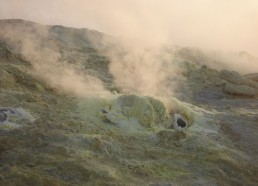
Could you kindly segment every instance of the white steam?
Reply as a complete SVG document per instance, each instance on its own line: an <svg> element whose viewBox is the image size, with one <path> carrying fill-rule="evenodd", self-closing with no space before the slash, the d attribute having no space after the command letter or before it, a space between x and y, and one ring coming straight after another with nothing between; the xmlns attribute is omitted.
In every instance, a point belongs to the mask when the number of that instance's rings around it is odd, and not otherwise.
<svg viewBox="0 0 258 186"><path fill-rule="evenodd" d="M74 65L62 60L61 55L58 48L55 43L55 41L51 41L50 39L48 27L28 22L27 24L22 23L18 26L12 27L12 24L8 24L3 28L1 29L0 34L4 39L8 39L14 46L20 49L23 56L32 64L33 70L31 73L35 76L45 81L47 84L61 93L69 93L81 97L97 95L100 96L106 96L110 94L109 92L104 89L104 87L99 79L87 74L80 69Z"/></svg>
<svg viewBox="0 0 258 186"><path fill-rule="evenodd" d="M107 55L111 58L110 70L114 77L117 84L121 86L125 91L132 92L143 95L158 96L164 96L171 95L174 88L171 81L169 82L175 75L176 69L172 62L173 57L172 53L165 52L161 46L154 46L150 45L138 44L128 42L126 43L122 42L120 45L120 50L113 50L108 52Z"/></svg>
<svg viewBox="0 0 258 186"><path fill-rule="evenodd" d="M219 68L214 61L219 61L222 66L245 73L258 71L258 59L248 55L230 55L239 51L246 51L258 57L258 0L180 0L122 0L77 0L73 1L65 0L46 1L32 0L21 1L17 0L0 0L0 18L18 18L35 21L45 24L60 24L66 26L91 28L124 38L120 49L104 51L111 60L110 71L114 75L116 83L132 91L145 95L166 95L172 93L174 86L167 80L175 78L176 69L170 65L174 54L164 53L160 47L163 44L191 47L197 47L208 50L224 51L216 54L204 53L209 58L215 59L203 61L208 65ZM33 55L34 67L39 75L43 76L54 86L59 86L69 92L73 92L79 95L84 95L93 92L98 92L103 90L101 83L92 77L82 75L69 65L59 61L59 52L51 49L34 46L38 38L30 38L23 48L28 57ZM107 46L111 43L103 43Z"/></svg>
<svg viewBox="0 0 258 186"><path fill-rule="evenodd" d="M258 0L230 0L226 1L222 0L164 0L160 1L156 0L84 0L76 0L72 1L66 0L57 0L53 1L49 0L42 1L38 0L28 0L24 1L16 0L0 0L0 18L18 18L35 21L45 24L59 24L67 26L91 28L111 34L159 42L167 42L175 45L192 46L220 50L240 51L245 50L252 53L254 55L258 56Z"/></svg>

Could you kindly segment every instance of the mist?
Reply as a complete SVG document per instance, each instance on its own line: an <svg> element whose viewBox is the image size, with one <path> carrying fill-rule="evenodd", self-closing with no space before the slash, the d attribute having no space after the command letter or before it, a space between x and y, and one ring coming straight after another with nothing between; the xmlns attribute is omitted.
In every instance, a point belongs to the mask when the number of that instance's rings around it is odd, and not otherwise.
<svg viewBox="0 0 258 186"><path fill-rule="evenodd" d="M8 23L0 30L0 39L4 39L6 41L22 54L23 58L27 61L29 61L32 66L32 68L28 73L41 80L45 82L47 86L49 86L55 89L60 93L70 94L76 96L80 97L91 96L107 96L111 94L104 88L102 83L99 79L84 72L79 68L72 64L62 59L59 49L54 42L51 41L49 31L49 27L38 24L31 22L22 23L22 21L17 25L19 26Z"/></svg>
<svg viewBox="0 0 258 186"><path fill-rule="evenodd" d="M63 0L50 1L28 0L24 1L16 0L0 0L0 19L15 18L29 20L49 25L61 25L79 28L87 28L97 30L111 35L120 39L120 49L105 52L105 54L111 59L110 70L115 79L115 83L123 85L127 89L145 95L154 95L167 94L167 92L172 92L173 86L167 84L166 80L174 75L177 69L170 65L174 54L163 53L160 46L166 45L186 47L196 47L202 49L207 57L212 57L221 62L221 67L211 61L206 61L207 65L217 68L226 68L238 71L242 73L258 72L258 59L254 56L258 56L258 2L255 0L231 0L227 1L219 0L165 0L161 1L153 0L97 0L93 1L87 0L77 0L73 1ZM86 94L80 89L76 89L72 86L80 87L84 87L85 81L94 83L87 84L94 87L98 90L102 90L102 84L95 81L91 81L92 77L83 78L71 67L67 63L65 69L61 72L75 78L64 79L64 77L60 78L60 68L64 68L58 60L59 56L58 52L51 51L51 59L46 61L55 61L54 66L58 66L57 71L49 70L48 65L40 63L35 63L34 68L42 71L53 72L47 78L53 85L56 79L68 82L65 87L69 90L76 90L78 94ZM24 52L30 55L34 53L34 61L41 61L49 53L48 49L35 52L30 50L37 47L30 47L31 43L27 42L24 46ZM236 53L246 51L249 55L235 55ZM83 84L77 86L70 82L79 82L75 80L79 80ZM121 47L124 54L121 56ZM108 42L101 44L108 45ZM58 85L65 83L58 82ZM218 53L210 51L220 51ZM50 74L44 72L41 74ZM38 39L31 39L34 41Z"/></svg>
<svg viewBox="0 0 258 186"><path fill-rule="evenodd" d="M256 33L258 32L258 2L255 0L231 0L227 1L219 0L181 0L183 1L167 0L160 1L154 0L125 0L121 1L117 0L97 0L93 1L87 0L77 0L73 1L63 0L50 1L28 0L24 1L16 0L0 0L0 18L19 18L38 22L44 24L58 24L66 26L95 29L112 35L135 38L145 40L184 46L193 46L218 50L239 51L245 50L258 57L258 37Z"/></svg>

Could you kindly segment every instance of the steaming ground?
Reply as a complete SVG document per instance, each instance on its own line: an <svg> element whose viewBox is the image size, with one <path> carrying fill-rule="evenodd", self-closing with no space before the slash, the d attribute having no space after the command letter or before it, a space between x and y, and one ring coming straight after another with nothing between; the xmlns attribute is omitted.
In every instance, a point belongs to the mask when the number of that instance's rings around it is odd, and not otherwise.
<svg viewBox="0 0 258 186"><path fill-rule="evenodd" d="M95 31L54 26L45 26L21 20L1 20L0 51L0 181L1 185L256 185L258 181L258 150L258 116L258 83L257 74L242 75L232 71L216 58L216 63L204 65L206 61L214 60L197 49L167 47L144 50L123 50L114 38ZM174 130L174 113L182 115L189 123L189 127L181 131ZM139 75L146 74L147 80ZM128 60L133 60L132 64L127 64Z"/></svg>

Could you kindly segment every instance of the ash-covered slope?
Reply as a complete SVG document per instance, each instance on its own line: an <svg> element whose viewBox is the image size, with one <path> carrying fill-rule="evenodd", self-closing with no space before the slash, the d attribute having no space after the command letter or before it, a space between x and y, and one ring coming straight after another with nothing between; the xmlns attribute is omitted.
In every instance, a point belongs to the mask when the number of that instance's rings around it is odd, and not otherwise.
<svg viewBox="0 0 258 186"><path fill-rule="evenodd" d="M168 86L176 85L173 94L163 97L142 95L115 82L115 75L108 69L112 60L106 51L118 49L122 59L126 52L120 46L114 38L95 31L57 26L46 26L23 20L0 20L0 180L0 184L5 185L257 185L258 153L258 118L257 83L256 74L244 76L229 70L213 69L200 63L195 63L196 56L193 60L178 50L166 50L167 53L175 52L175 57L167 68L172 67L178 69L164 80Z"/></svg>
<svg viewBox="0 0 258 186"><path fill-rule="evenodd" d="M43 60L50 60L46 57L58 58L54 60L66 61L69 63L76 63L82 65L82 67L86 69L97 70L104 74L96 73L92 73L95 75L97 74L99 79L100 78L105 81L104 75L110 77L107 70L108 68L108 60L105 56L101 55L98 51L102 48L101 41L110 39L109 37L99 32L86 29L79 29L71 28L60 26L45 26L32 22L20 20L1 20L0 23L1 29L0 33L1 33L0 37L3 45L8 44L12 49L12 51L16 51L21 54L28 60L35 60L38 56L39 60L45 59ZM2 55L7 55L4 50ZM93 64L95 68L92 68Z"/></svg>

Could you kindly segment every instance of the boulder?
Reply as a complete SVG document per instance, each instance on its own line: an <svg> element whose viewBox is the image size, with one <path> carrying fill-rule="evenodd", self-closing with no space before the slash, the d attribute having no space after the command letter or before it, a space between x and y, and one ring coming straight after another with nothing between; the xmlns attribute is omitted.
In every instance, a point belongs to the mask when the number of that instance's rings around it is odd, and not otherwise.
<svg viewBox="0 0 258 186"><path fill-rule="evenodd" d="M220 78L227 81L228 82L234 84L241 85L245 85L256 88L257 86L257 84L253 81L242 76L238 73L234 71L222 70L219 75Z"/></svg>
<svg viewBox="0 0 258 186"><path fill-rule="evenodd" d="M204 71L207 75L206 83L209 85L210 85L214 86L219 87L223 86L226 82L226 81L220 78L219 75L219 71L214 69L206 68L206 69L202 67L201 70Z"/></svg>
<svg viewBox="0 0 258 186"><path fill-rule="evenodd" d="M228 82L225 86L224 91L228 93L233 94L245 96L254 96L258 94L258 92L255 88L245 85L240 85L229 83Z"/></svg>
<svg viewBox="0 0 258 186"><path fill-rule="evenodd" d="M231 83L238 84L244 84L244 82L241 77L241 75L234 71L222 70L221 69L220 75L219 73L220 78L225 80Z"/></svg>
<svg viewBox="0 0 258 186"><path fill-rule="evenodd" d="M258 82L258 73L251 73L253 74L248 74L244 75L245 78Z"/></svg>

